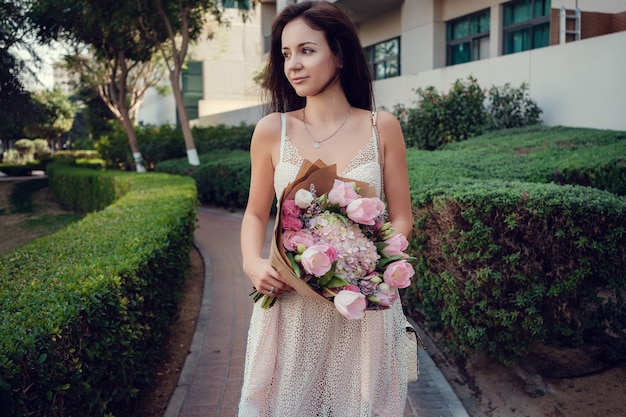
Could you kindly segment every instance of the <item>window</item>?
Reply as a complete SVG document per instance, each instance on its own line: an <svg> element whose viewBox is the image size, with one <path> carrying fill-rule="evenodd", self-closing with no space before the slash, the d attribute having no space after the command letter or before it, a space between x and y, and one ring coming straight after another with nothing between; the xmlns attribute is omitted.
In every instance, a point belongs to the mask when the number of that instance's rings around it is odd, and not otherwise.
<svg viewBox="0 0 626 417"><path fill-rule="evenodd" d="M222 4L225 9L228 8L238 8L237 2L242 3L243 3L244 8L247 10L251 9L250 8L250 0L246 0L242 2L241 0L222 0Z"/></svg>
<svg viewBox="0 0 626 417"><path fill-rule="evenodd" d="M401 75L400 70L400 38L399 37L369 46L365 48L366 55L369 63L373 79L378 80L394 77Z"/></svg>
<svg viewBox="0 0 626 417"><path fill-rule="evenodd" d="M490 20L490 8L482 11L453 20L447 23L446 27L447 35L447 65L452 65L489 58Z"/></svg>
<svg viewBox="0 0 626 417"><path fill-rule="evenodd" d="M550 0L520 0L505 4L503 11L503 54L509 54L544 47L549 45L550 41Z"/></svg>
<svg viewBox="0 0 626 417"><path fill-rule="evenodd" d="M183 70L181 75L182 81L182 93L188 120L197 119L199 116L198 102L203 98L203 71L202 62L189 61Z"/></svg>

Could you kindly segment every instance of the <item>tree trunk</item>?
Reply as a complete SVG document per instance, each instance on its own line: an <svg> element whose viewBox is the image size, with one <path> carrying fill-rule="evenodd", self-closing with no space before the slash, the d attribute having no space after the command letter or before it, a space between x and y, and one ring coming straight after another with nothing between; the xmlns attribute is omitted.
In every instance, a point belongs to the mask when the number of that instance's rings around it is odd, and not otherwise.
<svg viewBox="0 0 626 417"><path fill-rule="evenodd" d="M131 149L135 163L136 171L141 173L146 172L146 170L143 164L143 159L138 147L137 137L132 123L127 114L125 118L123 115L120 121L128 137L129 141L129 145Z"/></svg>
<svg viewBox="0 0 626 417"><path fill-rule="evenodd" d="M178 113L187 152L188 161L190 165L196 166L200 165L199 159L186 111L179 79L180 71L172 70L170 73L170 79Z"/></svg>

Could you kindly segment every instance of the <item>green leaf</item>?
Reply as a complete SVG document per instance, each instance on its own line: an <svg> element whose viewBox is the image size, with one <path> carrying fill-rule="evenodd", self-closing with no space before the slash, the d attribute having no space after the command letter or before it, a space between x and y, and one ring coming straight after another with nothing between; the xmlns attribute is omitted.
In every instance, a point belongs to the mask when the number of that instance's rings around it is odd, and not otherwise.
<svg viewBox="0 0 626 417"><path fill-rule="evenodd" d="M336 288L343 287L349 285L349 282L338 276L334 275L325 286L328 288Z"/></svg>
<svg viewBox="0 0 626 417"><path fill-rule="evenodd" d="M298 277L301 277L301 270L299 264L295 261L294 256L291 252L287 252L287 256L290 262L291 266L295 273Z"/></svg>

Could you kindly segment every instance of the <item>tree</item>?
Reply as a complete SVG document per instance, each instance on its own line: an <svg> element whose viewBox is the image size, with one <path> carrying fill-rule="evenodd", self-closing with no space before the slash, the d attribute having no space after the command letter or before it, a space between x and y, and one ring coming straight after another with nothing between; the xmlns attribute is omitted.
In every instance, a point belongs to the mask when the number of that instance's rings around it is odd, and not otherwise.
<svg viewBox="0 0 626 417"><path fill-rule="evenodd" d="M65 58L68 69L81 73L81 80L97 92L127 134L137 171L145 172L134 128L136 123L137 113L145 94L149 87L158 85L163 76L163 72L159 72L159 62L154 59L155 51L152 45L145 42L139 24L138 12L136 3L123 0L41 0L34 3L30 11L31 18L39 24L38 37L60 39L74 46L74 53Z"/></svg>
<svg viewBox="0 0 626 417"><path fill-rule="evenodd" d="M61 135L69 131L72 127L76 111L76 105L69 100L59 88L53 90L44 91L34 94L34 99L40 108L40 117L31 120L25 127L25 132L30 136L34 138L41 138L46 139L50 148L54 150L64 147L59 142Z"/></svg>
<svg viewBox="0 0 626 417"><path fill-rule="evenodd" d="M181 73L187 54L190 43L197 41L206 28L210 19L219 26L228 24L223 18L223 2L212 0L136 0L139 10L141 27L148 42L161 53L169 72L169 76L188 156L188 160L191 165L199 165L199 159L185 107L180 82ZM233 2L241 12L241 16L245 20L251 4L254 8L255 2L247 0L234 0ZM208 34L209 39L213 38L214 32L210 30Z"/></svg>
<svg viewBox="0 0 626 417"><path fill-rule="evenodd" d="M7 149L11 139L16 139L22 136L22 127L27 117L35 112L34 105L29 94L25 89L20 76L27 71L25 61L15 53L18 48L34 57L36 55L30 43L25 40L31 23L25 12L23 2L15 0L0 0L0 138L2 142L2 150Z"/></svg>
<svg viewBox="0 0 626 417"><path fill-rule="evenodd" d="M146 91L151 87L155 87L163 77L163 66L154 58L148 61L136 61L124 58L124 53L121 51L111 58L92 59L91 56L98 56L97 52L84 54L78 53L72 56L66 56L65 61L68 69L81 74L81 81L87 86L97 93L127 134L130 146L138 172L145 172L143 161L138 145L136 133L134 129L137 123L137 117L139 109L144 99Z"/></svg>

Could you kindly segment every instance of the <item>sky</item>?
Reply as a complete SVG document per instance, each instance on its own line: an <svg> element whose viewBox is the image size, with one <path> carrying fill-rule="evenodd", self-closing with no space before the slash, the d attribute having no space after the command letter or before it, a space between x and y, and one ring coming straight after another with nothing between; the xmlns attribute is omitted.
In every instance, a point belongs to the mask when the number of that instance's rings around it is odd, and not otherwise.
<svg viewBox="0 0 626 417"><path fill-rule="evenodd" d="M37 65L29 54L21 50L17 50L16 54L20 56L27 61L28 67L35 73L41 84L38 83L33 79L25 77L24 82L26 89L31 91L35 91L52 89L54 85L53 70L53 64L61 59L62 55L61 47L56 46L36 46L35 48L42 61L41 66Z"/></svg>

